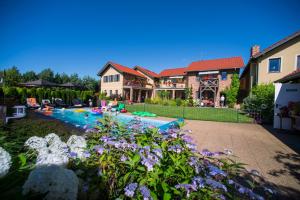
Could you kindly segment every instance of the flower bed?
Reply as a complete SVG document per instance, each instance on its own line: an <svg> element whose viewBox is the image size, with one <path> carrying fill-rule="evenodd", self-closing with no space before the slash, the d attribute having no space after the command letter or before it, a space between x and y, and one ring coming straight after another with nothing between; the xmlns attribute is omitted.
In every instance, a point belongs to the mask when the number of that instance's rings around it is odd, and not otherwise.
<svg viewBox="0 0 300 200"><path fill-rule="evenodd" d="M71 136L66 143L54 134L50 134L43 138L39 137L32 137L25 142L28 152L26 158L30 166L31 172L23 187L23 194L29 198L37 194L46 199L74 199L77 195L78 199L160 199L264 199L268 194L257 189L254 177L248 179L242 178L244 170L241 163L236 163L228 157L232 153L229 149L224 152L212 152L205 150L198 152L189 135L190 131L179 129L175 127L171 128L167 131L161 132L157 128L145 126L139 119L135 119L125 127L110 118L106 117L100 121L99 127L95 130L86 134L85 138L78 136ZM258 190L260 194L256 194Z"/></svg>

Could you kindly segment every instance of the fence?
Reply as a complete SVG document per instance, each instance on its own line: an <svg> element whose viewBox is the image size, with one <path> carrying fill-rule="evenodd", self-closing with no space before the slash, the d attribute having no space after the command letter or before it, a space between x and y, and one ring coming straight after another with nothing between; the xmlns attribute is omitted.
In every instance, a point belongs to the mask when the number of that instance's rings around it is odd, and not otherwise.
<svg viewBox="0 0 300 200"><path fill-rule="evenodd" d="M176 118L180 118L196 120L216 121L225 122L252 122L252 119L240 110L236 109L226 108L218 108L198 107L194 107L172 106L167 106L151 104L136 104L132 105L126 105L126 109L130 112L138 111L142 111L151 112L157 114L158 116L162 116Z"/></svg>

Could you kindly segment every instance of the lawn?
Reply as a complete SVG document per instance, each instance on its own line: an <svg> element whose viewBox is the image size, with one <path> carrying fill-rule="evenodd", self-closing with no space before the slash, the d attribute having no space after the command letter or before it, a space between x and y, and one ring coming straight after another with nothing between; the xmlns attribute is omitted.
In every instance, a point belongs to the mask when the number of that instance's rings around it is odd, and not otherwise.
<svg viewBox="0 0 300 200"><path fill-rule="evenodd" d="M186 119L199 120L211 121L230 122L237 122L248 123L253 120L236 109L224 108L206 108L190 107L166 106L150 104L135 104L133 105L126 105L126 109L130 112L139 111L145 111L154 113L160 116L176 118L182 117Z"/></svg>

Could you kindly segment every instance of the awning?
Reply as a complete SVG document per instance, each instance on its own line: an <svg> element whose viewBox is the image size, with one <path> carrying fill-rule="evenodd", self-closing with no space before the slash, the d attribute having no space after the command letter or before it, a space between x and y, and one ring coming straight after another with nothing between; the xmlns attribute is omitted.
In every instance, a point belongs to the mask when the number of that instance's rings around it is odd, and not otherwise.
<svg viewBox="0 0 300 200"><path fill-rule="evenodd" d="M203 72L198 72L198 75L202 75L211 74L217 74L220 72L218 71L201 71Z"/></svg>
<svg viewBox="0 0 300 200"><path fill-rule="evenodd" d="M168 78L175 79L180 79L184 77L182 76L173 76Z"/></svg>

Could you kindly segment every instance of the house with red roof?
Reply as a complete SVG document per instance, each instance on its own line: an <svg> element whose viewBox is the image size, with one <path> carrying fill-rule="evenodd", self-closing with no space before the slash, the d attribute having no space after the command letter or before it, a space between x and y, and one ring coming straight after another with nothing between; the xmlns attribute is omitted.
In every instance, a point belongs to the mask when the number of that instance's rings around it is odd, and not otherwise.
<svg viewBox="0 0 300 200"><path fill-rule="evenodd" d="M187 68L184 67L180 68L176 68L166 69L162 71L159 73L159 77L160 77L158 86L155 89L155 94L157 94L161 91L168 91L169 93L169 97L173 99L178 98L184 99L185 97L185 90L187 87L187 82L186 69Z"/></svg>
<svg viewBox="0 0 300 200"><path fill-rule="evenodd" d="M188 88L192 88L192 94L195 99L199 99L204 105L213 106L219 106L219 100L221 92L231 85L231 76L235 73L239 73L239 69L245 65L241 57L233 57L231 58L225 58L208 60L204 60L193 62L186 67L164 69L158 74L144 67L138 66L131 68L125 66L117 63L111 62L106 63L102 69L97 73L101 78L101 92L105 93L112 98L118 97L135 102L142 102L147 98L152 98L158 95L159 92L164 91L169 91L169 98L173 99L178 98L185 99L185 90Z"/></svg>
<svg viewBox="0 0 300 200"><path fill-rule="evenodd" d="M221 94L226 88L230 87L232 75L239 72L240 68L244 67L244 63L242 57L231 57L229 58L223 58L207 60L202 60L191 63L186 69L186 74L188 81L188 87L192 88L192 92L194 99L199 99L202 105L213 106L220 106L220 100Z"/></svg>

